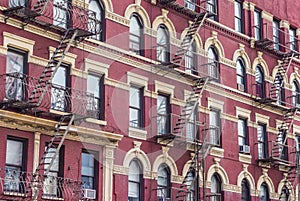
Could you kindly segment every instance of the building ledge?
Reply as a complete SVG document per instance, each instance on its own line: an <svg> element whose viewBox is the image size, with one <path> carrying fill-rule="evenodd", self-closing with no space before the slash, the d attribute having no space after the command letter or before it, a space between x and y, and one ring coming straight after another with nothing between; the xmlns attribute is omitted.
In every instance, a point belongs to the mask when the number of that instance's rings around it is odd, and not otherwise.
<svg viewBox="0 0 300 201"><path fill-rule="evenodd" d="M222 148L216 147L212 147L210 150L210 155L215 156L222 158L224 157L224 149Z"/></svg>
<svg viewBox="0 0 300 201"><path fill-rule="evenodd" d="M252 156L248 154L239 153L239 161L245 163L251 164L251 162Z"/></svg>
<svg viewBox="0 0 300 201"><path fill-rule="evenodd" d="M142 140L146 140L147 138L147 131L137 128L131 127L129 127L128 132L129 137L130 137Z"/></svg>

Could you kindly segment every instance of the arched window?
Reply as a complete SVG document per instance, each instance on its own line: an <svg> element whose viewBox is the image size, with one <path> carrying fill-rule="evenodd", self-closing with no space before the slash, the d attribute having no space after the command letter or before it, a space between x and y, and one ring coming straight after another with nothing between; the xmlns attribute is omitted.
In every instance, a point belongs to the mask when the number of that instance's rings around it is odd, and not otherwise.
<svg viewBox="0 0 300 201"><path fill-rule="evenodd" d="M197 60L196 49L196 45L195 41L193 41L188 50L186 53L185 58L185 64L186 72L194 74L197 74Z"/></svg>
<svg viewBox="0 0 300 201"><path fill-rule="evenodd" d="M161 164L158 169L158 173L157 188L158 201L162 201L165 200L170 199L171 194L170 193L170 171L169 167L165 164Z"/></svg>
<svg viewBox="0 0 300 201"><path fill-rule="evenodd" d="M248 181L245 179L243 179L241 184L242 190L242 199L240 200L245 201L249 201L251 200L250 193L250 189Z"/></svg>
<svg viewBox="0 0 300 201"><path fill-rule="evenodd" d="M238 90L242 91L246 91L246 73L244 61L242 58L238 58L237 63L236 69L237 79L237 86Z"/></svg>
<svg viewBox="0 0 300 201"><path fill-rule="evenodd" d="M284 105L284 98L285 100L284 95L285 95L284 91L284 87L283 78L281 74L282 73L277 72L276 76L275 77L274 83L276 90L276 103L282 105Z"/></svg>
<svg viewBox="0 0 300 201"><path fill-rule="evenodd" d="M143 55L143 50L142 52L143 46L143 26L142 22L140 18L137 14L133 13L130 18L129 43L129 50L134 53L139 55Z"/></svg>
<svg viewBox="0 0 300 201"><path fill-rule="evenodd" d="M143 180L143 173L142 168L140 163L137 159L133 159L130 163L129 167L128 186L128 201L141 201L142 199Z"/></svg>
<svg viewBox="0 0 300 201"><path fill-rule="evenodd" d="M194 171L190 171L189 173L188 171L186 185L188 190L187 194L186 201L194 201L194 197L196 182L198 181L195 181L195 176Z"/></svg>
<svg viewBox="0 0 300 201"><path fill-rule="evenodd" d="M212 177L211 178L211 201L220 201L222 200L221 189L222 183L220 177L217 173L214 173Z"/></svg>
<svg viewBox="0 0 300 201"><path fill-rule="evenodd" d="M89 31L95 34L96 35L92 35L92 39L93 38L97 40L104 41L105 37L105 23L104 21L105 17L104 9L103 5L98 1L100 0L89 0L89 11L91 11L89 14L89 21L88 28L89 26Z"/></svg>
<svg viewBox="0 0 300 201"><path fill-rule="evenodd" d="M164 25L160 25L158 28L157 35L157 60L163 63L165 63L169 62L169 33L167 29Z"/></svg>
<svg viewBox="0 0 300 201"><path fill-rule="evenodd" d="M261 66L259 65L257 66L256 67L255 73L256 87L256 96L261 97L259 98L264 98L265 96L265 89L264 78L264 74Z"/></svg>
<svg viewBox="0 0 300 201"><path fill-rule="evenodd" d="M210 77L211 75L211 77L216 79L219 80L219 69L218 56L217 52L213 46L211 46L210 48L209 46L208 53L208 64L209 62L208 69L208 73Z"/></svg>
<svg viewBox="0 0 300 201"><path fill-rule="evenodd" d="M269 192L268 187L266 183L262 183L260 187L260 196L259 194L260 198L260 201L269 201Z"/></svg>
<svg viewBox="0 0 300 201"><path fill-rule="evenodd" d="M294 79L292 86L292 100L293 106L299 107L300 105L300 92L299 83L295 80Z"/></svg>
<svg viewBox="0 0 300 201"><path fill-rule="evenodd" d="M279 196L280 201L288 201L289 199L289 191L287 187L285 186L284 186L281 191L280 198Z"/></svg>

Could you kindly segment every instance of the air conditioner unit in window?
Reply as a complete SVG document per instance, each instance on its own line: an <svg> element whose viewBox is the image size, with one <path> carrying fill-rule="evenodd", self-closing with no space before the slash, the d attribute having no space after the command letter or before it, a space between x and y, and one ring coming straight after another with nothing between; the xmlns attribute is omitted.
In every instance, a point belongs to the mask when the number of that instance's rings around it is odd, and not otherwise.
<svg viewBox="0 0 300 201"><path fill-rule="evenodd" d="M240 152L245 153L250 153L250 146L248 145L241 145L240 147L239 145Z"/></svg>
<svg viewBox="0 0 300 201"><path fill-rule="evenodd" d="M237 84L237 86L238 90L243 91L245 90L245 86L242 84Z"/></svg>
<svg viewBox="0 0 300 201"><path fill-rule="evenodd" d="M83 189L83 198L88 199L96 199L96 190L92 189Z"/></svg>

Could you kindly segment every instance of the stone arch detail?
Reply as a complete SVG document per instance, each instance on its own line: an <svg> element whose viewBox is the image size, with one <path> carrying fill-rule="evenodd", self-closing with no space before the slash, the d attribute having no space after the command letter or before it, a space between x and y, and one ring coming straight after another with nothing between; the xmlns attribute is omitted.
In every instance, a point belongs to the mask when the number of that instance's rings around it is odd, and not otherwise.
<svg viewBox="0 0 300 201"><path fill-rule="evenodd" d="M242 180L245 179L247 180L250 186L251 192L251 194L253 194L252 192L255 192L255 181L253 177L250 172L246 171L248 170L243 170L243 172L242 170L238 176L237 180L237 184L241 189Z"/></svg>
<svg viewBox="0 0 300 201"><path fill-rule="evenodd" d="M175 161L166 153L167 154L162 154L156 157L155 162L154 160L152 171L155 173L157 173L159 166L164 163L170 168L171 174L173 176L178 176L178 171Z"/></svg>
<svg viewBox="0 0 300 201"><path fill-rule="evenodd" d="M211 178L214 173L217 173L220 177L224 186L225 183L225 185L229 184L229 179L228 175L224 169L225 168L222 168L219 164L218 162L217 164L211 165L207 173L207 181L210 182L211 182Z"/></svg>
<svg viewBox="0 0 300 201"><path fill-rule="evenodd" d="M126 153L123 163L123 165L125 168L129 168L129 165L132 160L136 158L137 159L139 160L143 167L143 172L145 176L146 172L150 172L151 170L151 165L150 161L144 151L142 151L139 147L137 148L133 148Z"/></svg>
<svg viewBox="0 0 300 201"><path fill-rule="evenodd" d="M192 164L192 160L190 160L186 162L183 168L182 173L183 178L185 175L187 175L187 173L189 169L191 164ZM202 167L201 169L200 167L199 174L199 181L203 181Z"/></svg>
<svg viewBox="0 0 300 201"><path fill-rule="evenodd" d="M265 182L268 186L271 199L272 198L272 194L274 198L275 192L275 190L274 185L271 179L267 174L268 173L262 173L264 174L260 176L257 182L257 189L258 193L260 190L260 186Z"/></svg>
<svg viewBox="0 0 300 201"><path fill-rule="evenodd" d="M136 3L135 4L131 4L126 8L124 16L126 19L130 20L130 18L133 13L137 13L139 15L143 22L144 27L148 27L148 29L151 25L149 16L147 12L140 4Z"/></svg>
<svg viewBox="0 0 300 201"><path fill-rule="evenodd" d="M262 54L258 54L258 57L255 58L252 64L252 70L254 75L256 70L257 65L260 65L262 68L265 78L269 78L270 76L270 74L268 66L266 62L262 57Z"/></svg>
<svg viewBox="0 0 300 201"><path fill-rule="evenodd" d="M249 57L247 53L246 53L244 48L242 46L241 48L236 50L234 53L233 58L233 62L236 63L240 57L241 58L242 58L244 62L246 71L247 73L250 69L251 71L251 62Z"/></svg>
<svg viewBox="0 0 300 201"><path fill-rule="evenodd" d="M204 46L205 51L208 51L208 48L211 46L215 47L216 50L218 54L219 59L224 58L225 56L225 52L223 46L219 40L218 41L217 34L213 34L213 36L207 39Z"/></svg>
<svg viewBox="0 0 300 201"><path fill-rule="evenodd" d="M168 11L167 11L163 9L162 10L162 14L161 16L157 16L154 20L152 24L153 29L155 32L155 34L159 26L160 25L162 24L163 25L167 28L171 38L176 38L176 30L174 25L172 21L168 18L167 13L168 15Z"/></svg>

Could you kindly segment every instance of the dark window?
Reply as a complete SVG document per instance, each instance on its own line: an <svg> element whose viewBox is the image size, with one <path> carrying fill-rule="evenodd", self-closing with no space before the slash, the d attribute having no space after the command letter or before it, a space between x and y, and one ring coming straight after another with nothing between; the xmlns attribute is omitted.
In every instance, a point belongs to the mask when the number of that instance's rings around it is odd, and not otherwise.
<svg viewBox="0 0 300 201"><path fill-rule="evenodd" d="M90 0L89 3L89 10L93 12L90 12L89 15L89 31L93 32L91 33L97 33L94 35L91 37L97 40L104 41L105 37L105 14L103 5L98 1L100 0Z"/></svg>
<svg viewBox="0 0 300 201"><path fill-rule="evenodd" d="M242 185L242 199L240 200L245 201L249 201L251 200L250 191L250 186L247 180L245 179L243 179L242 182L241 187Z"/></svg>
<svg viewBox="0 0 300 201"><path fill-rule="evenodd" d="M143 191L143 172L142 167L139 161L135 159L131 161L129 167L128 186L128 201L142 201L143 194L142 189Z"/></svg>
<svg viewBox="0 0 300 201"><path fill-rule="evenodd" d="M254 13L254 36L256 40L261 40L262 38L262 26L261 11L259 10L255 10Z"/></svg>
<svg viewBox="0 0 300 201"><path fill-rule="evenodd" d="M219 80L220 76L219 65L218 59L218 55L216 50L212 45L210 48L209 46L208 53L208 73L210 77L211 75L211 77Z"/></svg>
<svg viewBox="0 0 300 201"><path fill-rule="evenodd" d="M168 166L164 164L163 164L159 166L158 170L158 174L157 185L158 189L157 191L158 201L162 201L170 199L171 193L171 191L170 186L171 188L170 182L170 178L171 178L170 174L170 170Z"/></svg>
<svg viewBox="0 0 300 201"><path fill-rule="evenodd" d="M247 119L241 118L239 118L238 121L238 143L241 148L242 147L245 145L248 145L248 134ZM240 152L242 149L240 148Z"/></svg>
<svg viewBox="0 0 300 201"><path fill-rule="evenodd" d="M134 14L130 17L130 18L129 43L129 50L134 53L139 55L143 55L143 25L141 20L138 15Z"/></svg>
<svg viewBox="0 0 300 201"><path fill-rule="evenodd" d="M185 71L189 73L196 74L197 72L197 62L196 45L194 40L193 42L189 47L188 51L186 52L185 59L185 69L186 67Z"/></svg>
<svg viewBox="0 0 300 201"><path fill-rule="evenodd" d="M87 113L90 117L98 119L104 119L104 108L103 110L104 104L103 98L104 92L103 94L104 88L104 83L103 85L104 76L102 75L92 74L88 74L87 83Z"/></svg>
<svg viewBox="0 0 300 201"><path fill-rule="evenodd" d="M285 95L284 87L283 76L278 72L275 77L274 84L276 88L276 103L280 105L284 105Z"/></svg>
<svg viewBox="0 0 300 201"><path fill-rule="evenodd" d="M163 63L165 63L169 62L170 55L169 54L169 33L167 29L164 25L160 25L158 28L157 33L157 60Z"/></svg>
<svg viewBox="0 0 300 201"><path fill-rule="evenodd" d="M97 179L96 181L97 176L96 172L97 166L97 154L91 153L84 150L82 153L81 158L82 162L81 167L81 179L83 183L82 187L85 189L96 189Z"/></svg>
<svg viewBox="0 0 300 201"><path fill-rule="evenodd" d="M238 90L242 91L246 91L246 71L244 61L243 59L239 58L237 61L236 71L237 75L237 86Z"/></svg>
<svg viewBox="0 0 300 201"><path fill-rule="evenodd" d="M163 94L159 94L157 98L157 114L158 118L157 121L158 130L158 134L169 134L170 132L170 103L169 96Z"/></svg>
<svg viewBox="0 0 300 201"><path fill-rule="evenodd" d="M296 29L292 28L290 28L289 31L289 36L290 50L292 50L297 51L298 47L297 46L297 41L298 43L296 33Z"/></svg>
<svg viewBox="0 0 300 201"><path fill-rule="evenodd" d="M209 120L210 128L209 127L210 133L210 143L213 145L219 146L221 145L220 140L220 127L221 123L220 118L220 110L212 109L211 108L209 116Z"/></svg>
<svg viewBox="0 0 300 201"><path fill-rule="evenodd" d="M25 152L27 144L25 140L12 138L8 138L7 140L6 149L6 159L5 170L4 191L7 192L12 192L25 193L25 183L25 176L23 173L25 170L26 154Z"/></svg>
<svg viewBox="0 0 300 201"><path fill-rule="evenodd" d="M51 97L51 109L62 111L68 111L69 109L70 98L69 83L68 74L69 76L69 66L64 64L61 64L54 76L52 80Z"/></svg>
<svg viewBox="0 0 300 201"><path fill-rule="evenodd" d="M284 186L281 191L281 193L279 199L281 201L289 201L290 200L289 197L289 191L287 187L285 186Z"/></svg>
<svg viewBox="0 0 300 201"><path fill-rule="evenodd" d="M294 79L292 86L292 102L293 106L298 107L300 107L300 92L299 83L295 80Z"/></svg>
<svg viewBox="0 0 300 201"><path fill-rule="evenodd" d="M53 24L62 28L68 28L69 24L68 23L71 18L70 13L68 8L69 6L69 0L53 0Z"/></svg>
<svg viewBox="0 0 300 201"><path fill-rule="evenodd" d="M218 20L217 11L218 13L217 8L217 0L207 0L206 3L206 9L210 12L214 14L214 15L209 18L216 21Z"/></svg>
<svg viewBox="0 0 300 201"><path fill-rule="evenodd" d="M143 126L143 112L144 114L143 107L143 88L135 87L136 86L131 86L130 89L130 98L129 102L130 106L129 111L130 109L129 116L129 125L132 127L142 128Z"/></svg>
<svg viewBox="0 0 300 201"><path fill-rule="evenodd" d="M268 149L267 144L268 146L267 142L266 125L262 124L258 124L257 130L258 144L258 158L261 159L265 159L268 157L267 150L268 152L267 147Z"/></svg>
<svg viewBox="0 0 300 201"><path fill-rule="evenodd" d="M235 18L235 30L241 33L244 33L244 22L243 11L243 7L242 2L238 1L236 1L234 2Z"/></svg>
<svg viewBox="0 0 300 201"><path fill-rule="evenodd" d="M25 52L10 48L9 49L7 53L6 68L6 77L5 94L5 98L9 100L23 101L26 97L26 81L27 65L26 67L27 59L27 53Z"/></svg>
<svg viewBox="0 0 300 201"><path fill-rule="evenodd" d="M280 159L287 161L288 157L288 154L287 139L286 140L287 135L286 130L284 130L280 129L278 135L277 141L278 145L278 151Z"/></svg>
<svg viewBox="0 0 300 201"><path fill-rule="evenodd" d="M262 185L260 187L260 193L259 198L260 196L260 201L267 201L271 200L269 198L269 192L268 187L266 183L262 183Z"/></svg>
<svg viewBox="0 0 300 201"><path fill-rule="evenodd" d="M193 11L195 11L196 4L196 0L184 0L184 6L188 8Z"/></svg>
<svg viewBox="0 0 300 201"><path fill-rule="evenodd" d="M273 36L274 48L275 50L279 50L280 48L280 34L279 21L275 20L273 22Z"/></svg>
<svg viewBox="0 0 300 201"><path fill-rule="evenodd" d="M215 172L211 178L211 201L221 201L222 199L222 182L219 175L216 173Z"/></svg>
<svg viewBox="0 0 300 201"><path fill-rule="evenodd" d="M256 95L261 98L264 98L265 96L265 89L264 78L264 74L261 66L256 66L255 76L256 84Z"/></svg>

